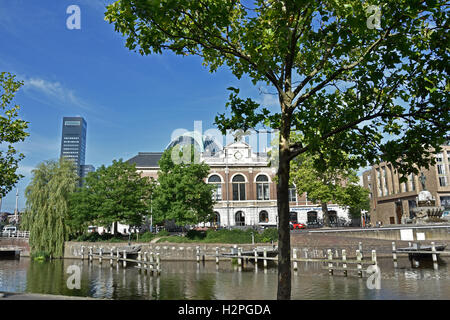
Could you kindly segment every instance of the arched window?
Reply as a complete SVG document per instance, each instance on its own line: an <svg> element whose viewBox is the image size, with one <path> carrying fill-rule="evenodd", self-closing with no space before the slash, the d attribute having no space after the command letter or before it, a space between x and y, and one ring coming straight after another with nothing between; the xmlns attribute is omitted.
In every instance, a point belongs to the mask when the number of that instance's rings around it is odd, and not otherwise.
<svg viewBox="0 0 450 320"><path fill-rule="evenodd" d="M297 222L298 221L297 212L290 212L290 216L289 221L293 222Z"/></svg>
<svg viewBox="0 0 450 320"><path fill-rule="evenodd" d="M213 223L216 226L220 226L220 216L219 212L214 212Z"/></svg>
<svg viewBox="0 0 450 320"><path fill-rule="evenodd" d="M265 175L260 175L256 177L257 191L257 200L269 200L269 180L267 176Z"/></svg>
<svg viewBox="0 0 450 320"><path fill-rule="evenodd" d="M269 222L269 216L267 211L264 210L259 213L259 222L261 223L265 223Z"/></svg>
<svg viewBox="0 0 450 320"><path fill-rule="evenodd" d="M235 222L236 226L245 226L245 216L243 212L242 211L238 211L235 215Z"/></svg>
<svg viewBox="0 0 450 320"><path fill-rule="evenodd" d="M208 178L208 183L214 185L213 194L213 200L217 200L218 201L222 200L222 189L221 178L217 175L213 175Z"/></svg>
<svg viewBox="0 0 450 320"><path fill-rule="evenodd" d="M289 186L289 202L297 202L297 194L296 187L294 185L290 185L292 186Z"/></svg>
<svg viewBox="0 0 450 320"><path fill-rule="evenodd" d="M316 211L311 211L307 212L307 223L310 224L317 224L318 222L318 215Z"/></svg>
<svg viewBox="0 0 450 320"><path fill-rule="evenodd" d="M235 175L232 180L232 184L233 200L244 200L246 199L245 190L245 180L244 176L240 175Z"/></svg>

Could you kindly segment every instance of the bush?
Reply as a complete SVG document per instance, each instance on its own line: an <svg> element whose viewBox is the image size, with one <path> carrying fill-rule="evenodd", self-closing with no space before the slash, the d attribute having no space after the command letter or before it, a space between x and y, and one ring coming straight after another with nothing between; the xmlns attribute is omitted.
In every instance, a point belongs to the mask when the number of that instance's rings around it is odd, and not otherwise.
<svg viewBox="0 0 450 320"><path fill-rule="evenodd" d="M35 261L42 262L46 261L50 259L50 257L49 253L45 252L33 252L35 253L31 253L31 258Z"/></svg>

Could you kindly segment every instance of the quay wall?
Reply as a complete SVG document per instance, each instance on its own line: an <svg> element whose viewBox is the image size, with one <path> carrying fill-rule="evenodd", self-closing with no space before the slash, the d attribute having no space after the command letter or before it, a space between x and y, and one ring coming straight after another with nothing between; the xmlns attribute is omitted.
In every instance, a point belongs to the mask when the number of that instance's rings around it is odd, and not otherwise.
<svg viewBox="0 0 450 320"><path fill-rule="evenodd" d="M376 228L354 229L325 229L306 231L310 234L331 234L342 237L349 237L373 239L389 240L398 241L396 240L411 241L450 241L450 225L446 224L440 225L429 226L425 225L413 226L415 225L407 226L397 226Z"/></svg>
<svg viewBox="0 0 450 320"><path fill-rule="evenodd" d="M30 248L29 244L28 239L20 238L4 238L0 237L0 251L16 250L20 250L20 255L23 256L29 256L30 254Z"/></svg>
<svg viewBox="0 0 450 320"><path fill-rule="evenodd" d="M149 252L160 253L160 259L168 261L172 260L177 261L195 261L197 258L197 246L199 247L201 259L208 260L215 260L216 247L219 247L219 253L230 253L234 245L235 244L230 244L178 243L167 243L132 242L131 246L141 246L141 252ZM87 254L89 251L89 247L92 247L93 251L103 248L104 259L107 260L111 249L121 248L129 246L127 242L116 242L112 243L104 242L66 242L64 257L68 259L81 259L81 247L84 246L85 254L84 258L87 259ZM265 244L240 244L236 246L243 249L243 251L252 250L256 247L266 247L268 250L272 248L271 244L264 243Z"/></svg>

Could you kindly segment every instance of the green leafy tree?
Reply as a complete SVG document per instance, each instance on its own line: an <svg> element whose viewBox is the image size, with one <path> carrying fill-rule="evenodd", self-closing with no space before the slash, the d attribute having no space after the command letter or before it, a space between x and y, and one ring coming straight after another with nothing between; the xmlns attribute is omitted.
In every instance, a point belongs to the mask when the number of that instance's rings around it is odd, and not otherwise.
<svg viewBox="0 0 450 320"><path fill-rule="evenodd" d="M148 210L151 191L151 184L149 179L145 177L141 177L140 173L136 170L135 165L119 160L114 160L112 164L107 167L103 165L95 171L88 174L82 187L75 193L71 199L71 223L78 233L82 233L89 224L108 227L114 224L114 233L117 233L117 222L134 226L140 226Z"/></svg>
<svg viewBox="0 0 450 320"><path fill-rule="evenodd" d="M46 161L38 165L32 172L33 176L32 180L25 190L26 200L26 210L23 217L23 221L24 229L30 231L30 248L32 254L37 254L44 253L53 258L58 258L63 257L64 251L64 242L68 239L71 232L69 224L69 199L72 193L75 192L78 182L78 177L73 162L63 159L56 161Z"/></svg>
<svg viewBox="0 0 450 320"><path fill-rule="evenodd" d="M279 154L277 193L279 223L278 256L278 299L289 299L291 295L291 274L288 194L289 184L290 161L305 152L315 155L321 153L333 160L335 151L340 150L359 157L351 157L351 165L355 167L382 160L392 162L400 173L415 171L412 163L420 167L429 165L431 152L444 142L443 136L449 131L449 117L448 38L449 10L445 0L307 0L285 1L258 0L252 1L226 0L161 0L157 1L119 0L108 6L104 17L126 38L126 47L143 55L171 51L180 56L193 55L201 57L204 63L212 72L225 65L239 79L246 74L254 84L266 84L278 94L279 112L273 112L249 98L239 98L239 89L232 88L229 104L230 114L220 114L215 120L221 130L257 128L263 124L280 131L278 146ZM304 138L300 141L291 141L291 130L298 130ZM381 17L379 27L376 20Z"/></svg>
<svg viewBox="0 0 450 320"><path fill-rule="evenodd" d="M0 142L6 150L0 150L0 198L3 198L15 185L23 175L17 174L18 165L19 161L23 159L24 155L16 150L12 144L23 141L29 134L25 131L28 127L28 122L18 118L18 112L20 108L18 105L10 106L13 100L15 95L24 83L15 80L15 76L5 72L0 72L0 107L1 111L0 118Z"/></svg>
<svg viewBox="0 0 450 320"><path fill-rule="evenodd" d="M153 211L156 222L174 221L178 224L195 224L201 222L209 221L213 213L213 208L214 202L212 198L213 187L205 182L205 180L209 172L209 166L203 163L198 163L198 159L194 160L195 153L194 148L190 146L184 147L175 146L174 148L169 149L164 152L159 162L160 168L158 175L158 184L155 190L153 198Z"/></svg>
<svg viewBox="0 0 450 320"><path fill-rule="evenodd" d="M369 198L369 191L362 186L358 185L359 179L355 171L350 168L334 168L325 165L328 169L324 171L320 171L316 169L315 160L321 161L321 158L316 159L305 153L295 158L291 163L291 170L290 174L291 180L294 183L299 194L307 193L309 198L321 205L322 209L324 226L330 227L330 221L328 209L328 203L332 203L353 208L353 209L363 208ZM341 163L345 163L344 159Z"/></svg>

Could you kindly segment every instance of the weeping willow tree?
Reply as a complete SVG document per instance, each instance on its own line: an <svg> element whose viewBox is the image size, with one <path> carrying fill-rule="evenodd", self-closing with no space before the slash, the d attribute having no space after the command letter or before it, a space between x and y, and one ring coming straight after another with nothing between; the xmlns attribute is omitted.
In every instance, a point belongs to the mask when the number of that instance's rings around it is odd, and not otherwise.
<svg viewBox="0 0 450 320"><path fill-rule="evenodd" d="M26 198L26 210L23 223L30 232L30 247L32 255L46 255L52 258L58 258L63 256L64 250L64 243L68 238L71 231L68 223L69 217L69 199L71 195L76 189L78 183L78 179L73 162L62 159L58 161L46 161L40 164L32 171L33 177L25 192Z"/></svg>

